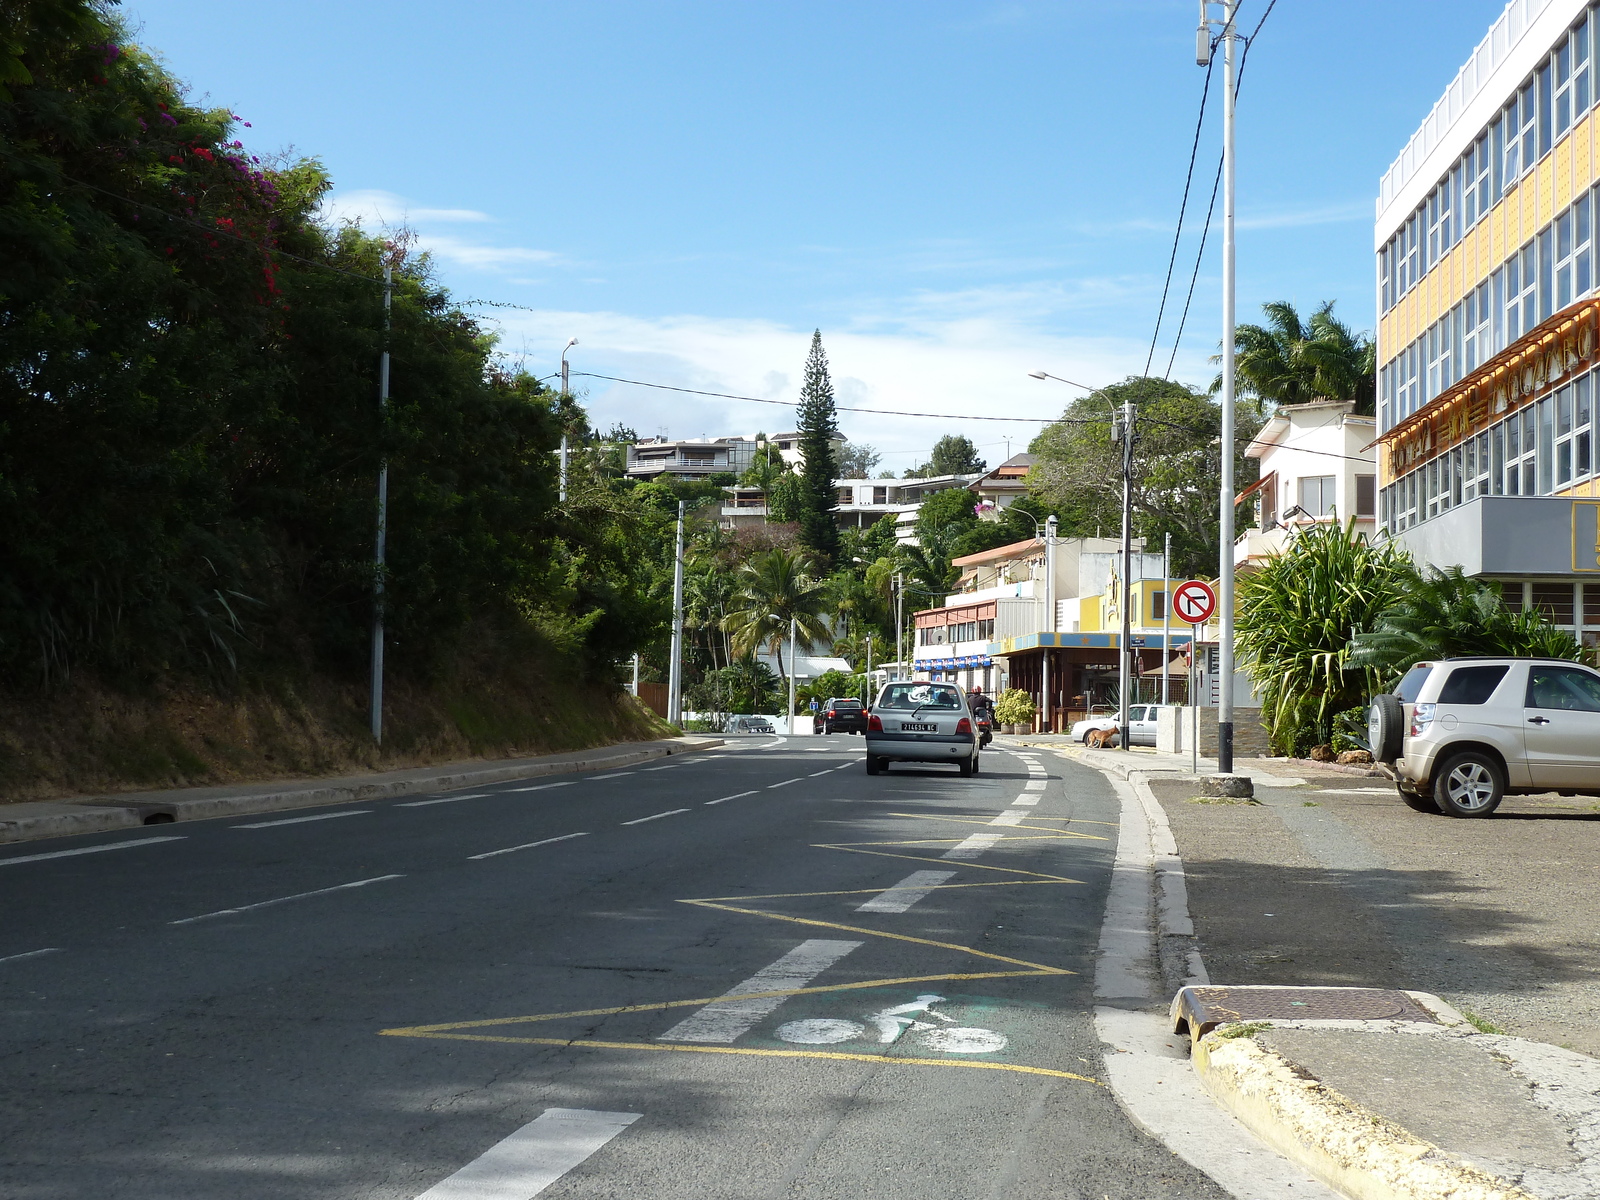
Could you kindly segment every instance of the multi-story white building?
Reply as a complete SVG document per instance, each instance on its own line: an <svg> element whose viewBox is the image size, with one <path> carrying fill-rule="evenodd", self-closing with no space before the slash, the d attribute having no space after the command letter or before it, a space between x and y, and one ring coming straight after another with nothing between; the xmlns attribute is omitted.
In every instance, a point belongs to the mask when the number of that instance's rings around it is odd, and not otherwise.
<svg viewBox="0 0 1600 1200"><path fill-rule="evenodd" d="M1600 483L1594 446L1600 302L1595 293L1595 225L1600 195L1600 115L1595 112L1600 5L1578 0L1512 0L1381 180L1377 211L1379 519L1419 560L1502 581L1512 603L1539 609L1591 645L1600 644Z"/></svg>
<svg viewBox="0 0 1600 1200"><path fill-rule="evenodd" d="M1307 525L1355 520L1355 530L1371 539L1376 530L1376 456L1372 447L1375 418L1357 415L1349 402L1317 401L1280 407L1245 449L1244 456L1258 460L1261 469L1257 482L1240 494L1240 502L1254 498L1258 526L1239 537L1235 544L1235 565L1245 569L1283 551L1292 532Z"/></svg>

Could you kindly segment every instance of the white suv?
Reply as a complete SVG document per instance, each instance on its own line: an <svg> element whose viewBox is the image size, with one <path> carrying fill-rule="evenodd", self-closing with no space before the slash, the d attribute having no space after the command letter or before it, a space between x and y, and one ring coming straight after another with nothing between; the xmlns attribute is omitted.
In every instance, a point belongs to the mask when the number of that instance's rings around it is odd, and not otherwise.
<svg viewBox="0 0 1600 1200"><path fill-rule="evenodd" d="M1440 811L1458 817L1485 817L1494 811L1505 795L1550 792L1600 795L1600 672L1568 660L1482 657L1418 663L1405 675L1394 694L1375 696L1369 711L1369 739L1374 757L1392 775L1405 802L1419 811Z"/></svg>

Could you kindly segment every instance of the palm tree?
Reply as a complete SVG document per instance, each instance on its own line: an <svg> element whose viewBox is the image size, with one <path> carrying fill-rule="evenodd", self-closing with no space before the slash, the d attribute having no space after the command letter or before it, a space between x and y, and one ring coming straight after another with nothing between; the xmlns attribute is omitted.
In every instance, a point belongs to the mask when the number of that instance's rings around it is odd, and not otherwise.
<svg viewBox="0 0 1600 1200"><path fill-rule="evenodd" d="M1355 634L1351 643L1350 663L1376 671L1385 686L1391 686L1416 662L1460 656L1523 656L1580 659L1583 651L1571 634L1552 625L1535 611L1514 612L1502 600L1499 583L1466 577L1460 566L1446 569L1428 568L1403 580L1401 599L1382 615L1371 630Z"/></svg>
<svg viewBox="0 0 1600 1200"><path fill-rule="evenodd" d="M1304 322L1290 301L1264 303L1265 325L1242 324L1236 327L1236 375L1241 392L1267 404L1292 405L1320 399L1355 402L1357 412L1371 416L1375 399L1375 345L1370 335L1357 333L1333 316L1334 301L1326 301ZM1212 384L1213 394L1221 389L1220 374Z"/></svg>
<svg viewBox="0 0 1600 1200"><path fill-rule="evenodd" d="M735 577L736 589L728 602L723 628L731 634L734 654L747 655L762 646L776 655L782 674L781 644L789 637L791 620L794 624L796 646L808 651L831 636L822 615L827 611L827 586L813 576L812 562L804 553L778 548L756 555L740 566Z"/></svg>

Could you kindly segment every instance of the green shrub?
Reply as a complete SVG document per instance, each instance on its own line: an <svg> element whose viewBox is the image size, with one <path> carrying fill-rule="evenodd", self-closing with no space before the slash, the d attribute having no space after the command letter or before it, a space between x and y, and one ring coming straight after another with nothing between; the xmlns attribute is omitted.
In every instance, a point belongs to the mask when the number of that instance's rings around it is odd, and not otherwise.
<svg viewBox="0 0 1600 1200"><path fill-rule="evenodd" d="M995 718L1001 725L1025 724L1031 722L1037 708L1028 693L1019 689L1008 689L1000 695L995 705Z"/></svg>

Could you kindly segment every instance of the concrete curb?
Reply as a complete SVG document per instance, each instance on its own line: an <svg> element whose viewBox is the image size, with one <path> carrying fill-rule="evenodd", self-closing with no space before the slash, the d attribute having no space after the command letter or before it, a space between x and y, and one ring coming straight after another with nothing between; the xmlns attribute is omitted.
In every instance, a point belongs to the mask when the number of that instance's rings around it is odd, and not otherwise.
<svg viewBox="0 0 1600 1200"><path fill-rule="evenodd" d="M97 797L88 800L21 804L9 807L28 810L9 815L0 807L0 843L24 841L99 832L143 825L236 816L383 799L555 775L624 767L680 753L711 749L726 744L721 738L678 738L612 754L601 747L581 758L532 758L489 766L459 764L437 769L421 768L343 781L287 782L256 789L194 789L226 793L186 797L183 792L134 794L125 798Z"/></svg>
<svg viewBox="0 0 1600 1200"><path fill-rule="evenodd" d="M1535 1196L1510 1182L1465 1163L1384 1118L1359 1107L1239 1030L1249 1027L1226 1026L1198 1040L1191 1055L1194 1068L1208 1092L1263 1141L1341 1192L1358 1200L1536 1200Z"/></svg>

